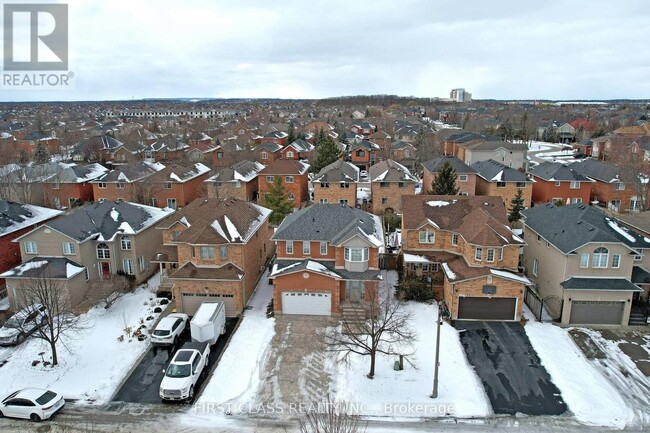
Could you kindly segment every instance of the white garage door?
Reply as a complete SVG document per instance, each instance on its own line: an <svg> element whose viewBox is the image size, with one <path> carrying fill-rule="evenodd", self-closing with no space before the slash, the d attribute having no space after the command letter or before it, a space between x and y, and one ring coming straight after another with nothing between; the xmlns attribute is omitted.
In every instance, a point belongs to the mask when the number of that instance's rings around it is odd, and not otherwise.
<svg viewBox="0 0 650 433"><path fill-rule="evenodd" d="M185 293L181 293L182 305L182 312L191 316L195 314L200 305L204 302L224 302L226 314L227 317L235 317L238 313L236 306L234 295L226 294L207 294Z"/></svg>
<svg viewBox="0 0 650 433"><path fill-rule="evenodd" d="M303 292L282 292L282 310L283 314L312 315L331 315L331 293Z"/></svg>

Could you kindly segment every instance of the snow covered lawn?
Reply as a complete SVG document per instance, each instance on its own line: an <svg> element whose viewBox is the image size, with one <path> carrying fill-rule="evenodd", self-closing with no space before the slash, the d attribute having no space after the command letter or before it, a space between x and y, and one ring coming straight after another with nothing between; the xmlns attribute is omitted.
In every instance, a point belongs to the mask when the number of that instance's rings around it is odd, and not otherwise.
<svg viewBox="0 0 650 433"><path fill-rule="evenodd" d="M130 370L132 366L149 346L149 340L139 341L135 338L118 341L118 337L124 335L125 323L136 330L141 325L140 320L149 327L153 324L158 315L152 312L157 302L149 285L145 284L120 299L108 311L101 306L92 309L83 315L84 329L74 335L64 337L58 346L59 363L57 367L44 367L41 363L32 367L32 361L41 360L40 352L45 352L44 357L46 361L50 360L50 349L45 341L34 339L29 339L21 345L14 348L0 348L0 359L9 361L0 368L0 395L3 396L17 389L31 386L51 389L61 394L67 399L74 399L83 404L104 404L110 399ZM146 320L149 316L154 319Z"/></svg>
<svg viewBox="0 0 650 433"><path fill-rule="evenodd" d="M442 324L439 379L439 396L436 400L429 398L432 391L434 366L437 309L436 305L408 302L405 307L412 313L413 327L418 333L418 340L415 344L415 355L414 360L417 370L406 363L403 371L393 371L393 364L397 358L378 355L375 378L371 380L366 377L369 369L369 357L354 356L348 368L342 363L332 362L332 392L335 399L359 405L355 409L363 415L374 416L387 416L393 418L420 418L444 416L471 417L484 417L491 414L491 408L481 382L467 361L456 330L446 323ZM412 405L422 404L421 408Z"/></svg>
<svg viewBox="0 0 650 433"><path fill-rule="evenodd" d="M275 333L275 319L266 318L266 310L273 294L273 286L268 284L268 269L262 276L254 294L248 304L252 309L245 310L241 324L228 344L213 374L197 402L197 409L204 405L216 405L231 408L233 412L237 412L237 407L243 407L252 403L256 396L266 358L265 354Z"/></svg>
<svg viewBox="0 0 650 433"><path fill-rule="evenodd" d="M625 427L630 411L617 391L585 357L569 335L567 330L548 323L540 323L533 320L526 324L525 331L533 347L537 353L543 365L550 375L553 382L561 392L562 397L577 420L585 424L621 428Z"/></svg>

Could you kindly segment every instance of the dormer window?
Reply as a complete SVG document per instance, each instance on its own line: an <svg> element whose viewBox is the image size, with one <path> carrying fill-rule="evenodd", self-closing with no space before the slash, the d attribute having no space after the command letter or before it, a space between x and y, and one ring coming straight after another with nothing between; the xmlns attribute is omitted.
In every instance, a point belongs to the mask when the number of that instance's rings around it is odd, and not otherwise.
<svg viewBox="0 0 650 433"><path fill-rule="evenodd" d="M421 243L430 244L434 244L436 236L435 232L426 230L419 232L419 242Z"/></svg>

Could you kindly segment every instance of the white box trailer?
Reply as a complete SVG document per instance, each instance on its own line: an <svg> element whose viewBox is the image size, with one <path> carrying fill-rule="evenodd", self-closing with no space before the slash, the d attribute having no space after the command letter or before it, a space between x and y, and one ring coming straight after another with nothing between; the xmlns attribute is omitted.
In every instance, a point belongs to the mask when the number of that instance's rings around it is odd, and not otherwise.
<svg viewBox="0 0 650 433"><path fill-rule="evenodd" d="M211 345L215 344L221 334L225 334L225 325L226 321L225 310L225 306L223 302L203 302L200 306L191 320L190 324L191 338L193 342L207 342Z"/></svg>

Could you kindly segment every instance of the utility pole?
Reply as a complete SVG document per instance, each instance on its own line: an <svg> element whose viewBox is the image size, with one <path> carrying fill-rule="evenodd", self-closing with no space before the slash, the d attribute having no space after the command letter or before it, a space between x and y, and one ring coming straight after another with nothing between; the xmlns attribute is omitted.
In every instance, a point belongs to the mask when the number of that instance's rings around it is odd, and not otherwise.
<svg viewBox="0 0 650 433"><path fill-rule="evenodd" d="M430 398L434 399L438 397L438 380L439 362L440 340L440 331L442 319L442 307L440 303L438 305L437 329L436 336L435 361L434 373L433 388Z"/></svg>

